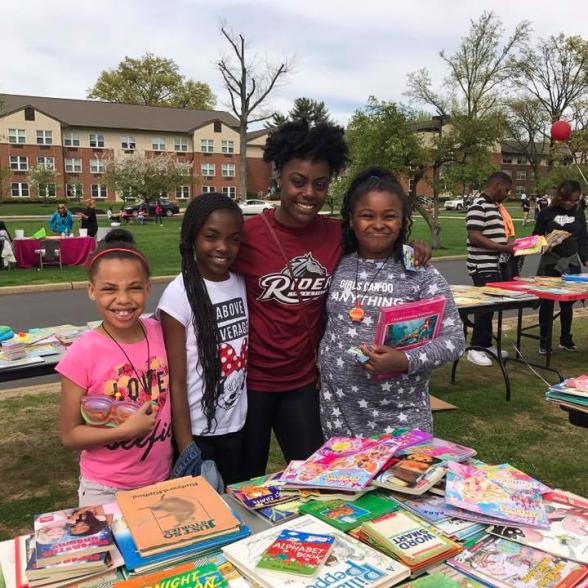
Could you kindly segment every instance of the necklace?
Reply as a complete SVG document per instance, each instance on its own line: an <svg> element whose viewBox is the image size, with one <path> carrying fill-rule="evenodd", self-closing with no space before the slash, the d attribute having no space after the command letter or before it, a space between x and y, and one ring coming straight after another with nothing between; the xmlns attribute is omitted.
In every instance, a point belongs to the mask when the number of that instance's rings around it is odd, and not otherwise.
<svg viewBox="0 0 588 588"><path fill-rule="evenodd" d="M143 325L141 320L138 320L147 345L147 362L146 360L147 369L146 374L144 374L143 378L140 377L135 366L124 349L120 344L108 330L103 320L101 326L104 331L108 336L117 346L124 355L136 376L146 395L151 396L150 391L147 391L146 382L151 382L152 371L149 364L150 356L150 346L148 337L144 326ZM122 395L118 392L116 392L115 396L117 400L120 400Z"/></svg>
<svg viewBox="0 0 588 588"><path fill-rule="evenodd" d="M365 317L365 312L362 306L363 301L369 290L369 289L379 274L386 264L390 256L387 256L381 266L377 270L365 290L364 294L360 298L358 294L358 281L359 259L359 255L357 252L356 265L356 271L354 284L355 302L354 306L347 312L353 322L362 322Z"/></svg>

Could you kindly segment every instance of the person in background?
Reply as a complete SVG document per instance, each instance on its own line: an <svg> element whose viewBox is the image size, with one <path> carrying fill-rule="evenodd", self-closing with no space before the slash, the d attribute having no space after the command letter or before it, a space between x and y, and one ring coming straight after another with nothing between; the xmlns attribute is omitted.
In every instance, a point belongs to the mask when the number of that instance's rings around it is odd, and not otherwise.
<svg viewBox="0 0 588 588"><path fill-rule="evenodd" d="M137 219L139 224L142 225L144 224L145 217L145 213L144 208L141 207L138 211L137 214Z"/></svg>
<svg viewBox="0 0 588 588"><path fill-rule="evenodd" d="M160 226L163 224L162 219L162 208L160 200L158 199L155 206L155 222L160 224Z"/></svg>
<svg viewBox="0 0 588 588"><path fill-rule="evenodd" d="M49 221L49 226L52 232L61 235L69 235L73 227L73 217L69 211L66 208L64 204L58 204L56 212L54 212Z"/></svg>
<svg viewBox="0 0 588 588"><path fill-rule="evenodd" d="M504 220L500 205L508 196L512 188L512 178L504 172L496 172L489 177L483 192L474 202L467 212L466 219L467 241L467 268L475 286L483 286L490 282L501 281L500 258L502 254L512 255L513 243L508 243ZM471 346L477 348L468 350L467 359L471 362L481 366L491 366L491 356L485 351L496 352L492 347L492 312L477 312L475 316L471 342Z"/></svg>
<svg viewBox="0 0 588 588"><path fill-rule="evenodd" d="M537 235L546 235L555 230L564 230L572 234L558 245L542 255L537 274L541 276L557 276L581 273L583 266L588 268L588 236L584 211L580 205L581 187L577 181L567 179L559 185L550 205L540 212L533 231ZM572 338L571 328L573 316L573 301L560 303L560 322L561 328L559 348L569 352L578 350ZM544 355L551 352L550 343L549 328L553 320L554 301L542 299L539 312L540 334L540 348L539 353Z"/></svg>
<svg viewBox="0 0 588 588"><path fill-rule="evenodd" d="M81 229L87 229L87 235L93 237L97 234L98 225L96 213L95 203L93 199L88 199L85 201L86 207L80 214L81 218Z"/></svg>
<svg viewBox="0 0 588 588"><path fill-rule="evenodd" d="M520 201L523 212L523 226L527 226L526 225L529 219L530 209L530 202L528 197L526 193L522 192L520 197Z"/></svg>
<svg viewBox="0 0 588 588"><path fill-rule="evenodd" d="M0 221L0 270L4 267L9 267L10 264L15 264L16 260L14 256L12 242L12 238L6 224L2 221Z"/></svg>

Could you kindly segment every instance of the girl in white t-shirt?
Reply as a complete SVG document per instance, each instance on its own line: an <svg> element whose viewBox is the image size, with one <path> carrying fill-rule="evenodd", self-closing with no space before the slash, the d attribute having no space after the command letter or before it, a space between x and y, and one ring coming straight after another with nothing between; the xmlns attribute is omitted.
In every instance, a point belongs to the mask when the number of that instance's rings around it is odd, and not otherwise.
<svg viewBox="0 0 588 588"><path fill-rule="evenodd" d="M241 210L233 200L219 193L207 193L196 197L187 208L182 224L180 249L182 272L168 285L159 302L157 311L162 323L169 363L173 429L175 441L180 454L179 463L185 464L194 453L196 444L202 453L202 458L214 460L226 484L242 481L242 434L247 408L246 377L247 373L248 317L244 279L229 270L239 251L243 222ZM175 471L178 476L193 471Z"/></svg>

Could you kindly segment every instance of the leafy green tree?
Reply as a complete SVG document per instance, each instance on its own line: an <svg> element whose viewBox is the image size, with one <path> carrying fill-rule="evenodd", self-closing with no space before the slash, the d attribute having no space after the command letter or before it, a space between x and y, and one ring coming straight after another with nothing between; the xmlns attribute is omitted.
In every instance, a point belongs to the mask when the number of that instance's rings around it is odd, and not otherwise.
<svg viewBox="0 0 588 588"><path fill-rule="evenodd" d="M171 59L157 56L149 52L138 59L127 57L114 69L102 71L95 84L88 92L88 98L118 103L133 104L153 106L163 106L201 110L212 110L216 102L216 98L207 84L186 78L180 73L178 65Z"/></svg>
<svg viewBox="0 0 588 588"><path fill-rule="evenodd" d="M56 180L58 173L52 168L45 167L44 165L38 165L29 171L28 178L29 183L35 188L39 197L42 197L44 202L46 203L50 186L56 184ZM57 195L57 186L56 189L56 197Z"/></svg>
<svg viewBox="0 0 588 588"><path fill-rule="evenodd" d="M279 126L285 122L290 121L305 121L311 126L320 123L331 123L332 119L324 101L319 101L309 98L301 97L295 99L293 106L286 117L280 113L274 113L269 121L265 123L265 128L271 128Z"/></svg>
<svg viewBox="0 0 588 588"><path fill-rule="evenodd" d="M178 163L171 155L161 155L154 157L145 157L138 154L120 159L106 161L104 179L109 188L120 193L124 201L130 197L138 197L147 202L154 199L165 197L171 192L175 191L182 185L191 185L195 182L188 164Z"/></svg>

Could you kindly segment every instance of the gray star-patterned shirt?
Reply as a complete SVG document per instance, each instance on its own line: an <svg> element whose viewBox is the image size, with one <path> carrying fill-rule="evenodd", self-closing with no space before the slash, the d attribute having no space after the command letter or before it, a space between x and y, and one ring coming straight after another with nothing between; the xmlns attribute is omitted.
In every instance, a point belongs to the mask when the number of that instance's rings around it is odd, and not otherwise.
<svg viewBox="0 0 588 588"><path fill-rule="evenodd" d="M447 282L434 267L428 266L425 271L406 271L400 262L390 259L373 279L383 262L359 259L355 253L343 257L334 274L327 299L327 327L319 348L321 383L321 421L325 436L343 435L364 436L389 432L396 427L410 427L432 432L432 417L428 392L431 369L455 360L463 353L465 344L462 324ZM421 347L406 351L409 364L408 373L376 382L347 351L351 347L358 347L361 343L372 344L380 308L443 295L447 301L441 330L437 338ZM356 291L366 315L362 322L352 322L347 312L355 305Z"/></svg>

